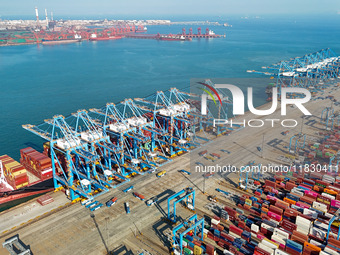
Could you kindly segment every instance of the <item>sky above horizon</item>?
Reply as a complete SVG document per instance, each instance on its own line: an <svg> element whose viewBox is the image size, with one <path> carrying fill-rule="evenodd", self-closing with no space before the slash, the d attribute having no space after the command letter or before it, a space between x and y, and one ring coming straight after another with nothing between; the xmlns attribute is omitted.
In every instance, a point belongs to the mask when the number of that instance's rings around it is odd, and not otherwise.
<svg viewBox="0 0 340 255"><path fill-rule="evenodd" d="M44 9L47 8L48 12L53 11L54 15L72 15L76 16L83 15L133 15L140 16L144 15L157 16L162 15L166 16L187 15L255 15L278 14L290 14L294 15L303 14L340 14L340 0L209 0L170 0L166 1L162 0L118 0L114 1L110 0L102 0L98 1L88 0L17 0L12 1L0 0L0 16L29 15L35 16L34 8L38 6L39 12L39 16L44 17Z"/></svg>

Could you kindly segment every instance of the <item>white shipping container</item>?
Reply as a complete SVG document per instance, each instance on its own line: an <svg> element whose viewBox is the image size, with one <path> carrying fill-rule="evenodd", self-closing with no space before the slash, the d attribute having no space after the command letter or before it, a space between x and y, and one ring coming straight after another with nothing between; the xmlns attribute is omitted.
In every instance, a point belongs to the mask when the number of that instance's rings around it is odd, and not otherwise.
<svg viewBox="0 0 340 255"><path fill-rule="evenodd" d="M321 195L325 197L327 197L331 199L336 199L335 196L333 196L327 193L322 193Z"/></svg>
<svg viewBox="0 0 340 255"><path fill-rule="evenodd" d="M299 225L302 226L307 226L309 229L310 224L311 226L311 221L308 220L300 216L297 216L296 219L296 223L299 227Z"/></svg>
<svg viewBox="0 0 340 255"><path fill-rule="evenodd" d="M327 205L314 201L312 207L318 210L323 212L327 212Z"/></svg>
<svg viewBox="0 0 340 255"><path fill-rule="evenodd" d="M229 236L230 235L236 238L240 238L242 237L232 232L229 232Z"/></svg>
<svg viewBox="0 0 340 255"><path fill-rule="evenodd" d="M272 249L276 249L280 246L277 244L275 244L264 239L263 239L261 243Z"/></svg>
<svg viewBox="0 0 340 255"><path fill-rule="evenodd" d="M324 215L330 219L334 216L333 215L329 213L324 213L326 214Z"/></svg>
<svg viewBox="0 0 340 255"><path fill-rule="evenodd" d="M326 236L326 232L316 227L314 227L310 229L310 234L314 236L323 240L324 240L325 236Z"/></svg>
<svg viewBox="0 0 340 255"><path fill-rule="evenodd" d="M264 223L261 223L261 228L267 229L268 230L272 232L274 232L274 228L273 227L268 225Z"/></svg>
<svg viewBox="0 0 340 255"><path fill-rule="evenodd" d="M309 229L299 226L297 227L297 231L302 233L306 235L308 235L309 231Z"/></svg>
<svg viewBox="0 0 340 255"><path fill-rule="evenodd" d="M309 242L312 244L316 246L321 247L322 244L312 239L311 238Z"/></svg>
<svg viewBox="0 0 340 255"><path fill-rule="evenodd" d="M276 235L272 235L271 240L272 240L281 244L285 245L286 243L283 239Z"/></svg>
<svg viewBox="0 0 340 255"><path fill-rule="evenodd" d="M289 255L289 254L281 250L277 249L276 249L274 253L274 255Z"/></svg>
<svg viewBox="0 0 340 255"><path fill-rule="evenodd" d="M251 227L251 231L255 232L256 233L260 232L259 231L259 226L254 224L252 224Z"/></svg>
<svg viewBox="0 0 340 255"><path fill-rule="evenodd" d="M218 225L220 222L220 220L212 219L211 222L211 224Z"/></svg>
<svg viewBox="0 0 340 255"><path fill-rule="evenodd" d="M333 255L339 255L339 253L334 250L331 249L326 246L324 249L324 252L326 252Z"/></svg>
<svg viewBox="0 0 340 255"><path fill-rule="evenodd" d="M289 234L286 232L277 228L275 228L274 231L274 235L278 236L279 237L284 240L289 239Z"/></svg>
<svg viewBox="0 0 340 255"><path fill-rule="evenodd" d="M270 254L274 254L274 250L265 245L261 243L259 243L258 247L270 253Z"/></svg>
<svg viewBox="0 0 340 255"><path fill-rule="evenodd" d="M318 213L312 210L308 209L305 208L303 212L304 215L312 216L313 218L317 218L318 214Z"/></svg>

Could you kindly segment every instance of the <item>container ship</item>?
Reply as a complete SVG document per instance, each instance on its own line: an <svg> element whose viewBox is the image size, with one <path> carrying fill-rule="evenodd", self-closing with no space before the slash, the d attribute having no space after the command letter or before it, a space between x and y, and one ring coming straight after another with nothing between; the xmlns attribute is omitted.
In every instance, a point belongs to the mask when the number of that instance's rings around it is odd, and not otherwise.
<svg viewBox="0 0 340 255"><path fill-rule="evenodd" d="M51 162L51 158L42 153L41 153L30 147L20 150L20 163L7 155L0 156L0 209L6 207L9 203L14 204L17 200L31 197L48 192L54 189L53 184L53 175Z"/></svg>
<svg viewBox="0 0 340 255"><path fill-rule="evenodd" d="M161 35L160 37L159 35L159 40L170 41L184 41L188 39L186 38L182 35Z"/></svg>
<svg viewBox="0 0 340 255"><path fill-rule="evenodd" d="M50 45L61 44L65 44L79 42L81 41L81 36L79 35L75 35L74 38L67 39L66 37L66 39L62 38L58 39L42 39L42 44L45 45Z"/></svg>
<svg viewBox="0 0 340 255"><path fill-rule="evenodd" d="M98 41L109 40L113 40L122 39L122 36L97 36L97 34L92 34L89 40L92 41Z"/></svg>

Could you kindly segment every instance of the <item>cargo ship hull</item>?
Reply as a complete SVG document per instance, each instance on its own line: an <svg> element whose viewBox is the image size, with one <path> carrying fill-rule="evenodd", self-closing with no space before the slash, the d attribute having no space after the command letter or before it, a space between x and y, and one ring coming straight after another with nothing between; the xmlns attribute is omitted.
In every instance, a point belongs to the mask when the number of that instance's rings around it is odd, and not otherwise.
<svg viewBox="0 0 340 255"><path fill-rule="evenodd" d="M42 43L44 45L49 45L64 44L79 42L81 41L77 39L73 39L57 40L44 40L43 38Z"/></svg>
<svg viewBox="0 0 340 255"><path fill-rule="evenodd" d="M37 151L30 147L20 150L21 157L20 159L20 163L7 155L0 156L0 208L4 208L3 204L8 203L15 204L15 201L24 199L33 196L45 193L54 189L51 159L44 154Z"/></svg>
<svg viewBox="0 0 340 255"><path fill-rule="evenodd" d="M0 187L0 210L1 212L3 208L8 208L16 205L22 202L23 199L28 200L36 196L44 194L50 191L54 190L53 182L53 178L50 178L45 180L36 182L30 185L16 190L6 191Z"/></svg>
<svg viewBox="0 0 340 255"><path fill-rule="evenodd" d="M165 41L185 41L185 39L175 38L160 38L160 40Z"/></svg>
<svg viewBox="0 0 340 255"><path fill-rule="evenodd" d="M121 36L112 36L108 37L103 37L91 38L88 40L93 41L99 41L114 40L120 39L123 37Z"/></svg>

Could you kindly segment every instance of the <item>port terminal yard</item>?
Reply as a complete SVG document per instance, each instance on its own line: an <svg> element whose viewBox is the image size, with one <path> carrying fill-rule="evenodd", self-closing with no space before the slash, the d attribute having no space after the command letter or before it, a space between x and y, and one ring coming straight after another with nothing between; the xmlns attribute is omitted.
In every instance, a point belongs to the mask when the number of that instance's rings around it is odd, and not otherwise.
<svg viewBox="0 0 340 255"><path fill-rule="evenodd" d="M220 153L221 150L227 150L231 153L226 155L215 161L220 164L228 163L238 166L254 160L263 164L276 162L277 164L282 163L282 155L288 154L289 136L280 135L287 130L283 128L268 128L256 129L246 128L233 133L229 136L219 136L203 147L173 159L172 163L161 166L161 170L165 170L168 174L159 179L154 175L143 175L137 176L127 185L112 190L96 199L103 203L113 196L119 197L117 204L110 208L103 208L94 212L94 216L79 203L69 203L62 192L51 193L55 201L46 207L35 205L36 201L31 201L0 214L1 219L7 219L1 222L1 243L15 234L19 234L20 239L30 246L33 253L40 254L63 254L77 251L78 254L106 254L111 251L115 254L125 254L118 251L132 251L135 255L141 248L148 251L152 254L169 254L168 242L166 232L172 227L163 219L167 210L167 198L173 194L189 186L196 190L196 200L195 211L200 219L205 216L214 216L214 212L209 209L207 195L216 195L219 203L229 205L233 203L220 192L216 192L216 187L234 194L248 194L250 193L235 188L231 183L238 184L239 178L238 173L230 174L215 173L212 178L204 179L201 173L194 172L194 162L198 161L204 164L209 164L198 153L204 150ZM325 128L318 120L322 110L319 106L322 99L316 99L307 104L308 108L314 115L304 122L303 131L311 140L321 138L317 133ZM126 194L121 191L131 185L148 199L157 196L159 201L153 206L148 207L141 201L136 199L130 194ZM336 98L340 97L338 87L333 87L319 93L320 98L331 94ZM190 216L193 212L179 206L178 215L185 219ZM256 148L260 143L258 137L262 137L265 133L265 141L262 155ZM299 119L302 113L297 109L292 109L289 117ZM129 215L125 214L124 204L128 200L131 210ZM301 126L289 131L291 134L300 132ZM190 176L177 171L182 169L192 172ZM214 244L211 239L205 239L207 243ZM0 254L6 254L3 249ZM27 210L32 207L37 209ZM275 113L279 116L279 110Z"/></svg>

